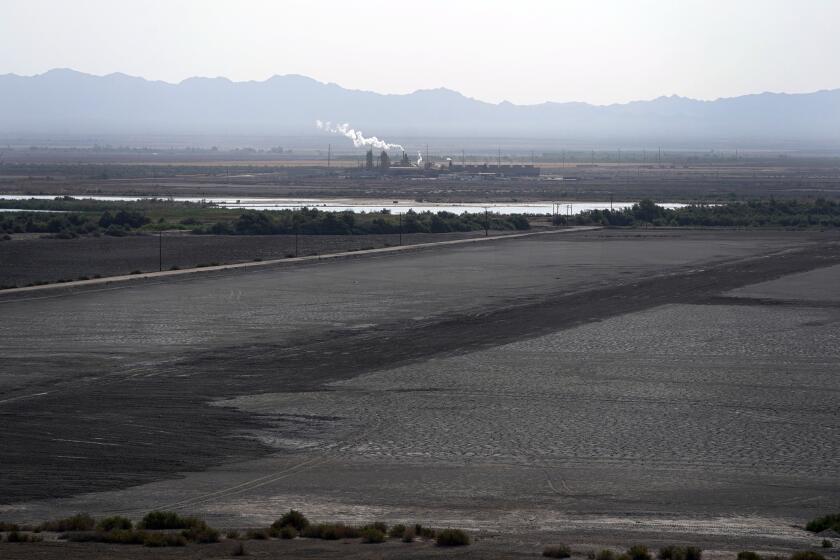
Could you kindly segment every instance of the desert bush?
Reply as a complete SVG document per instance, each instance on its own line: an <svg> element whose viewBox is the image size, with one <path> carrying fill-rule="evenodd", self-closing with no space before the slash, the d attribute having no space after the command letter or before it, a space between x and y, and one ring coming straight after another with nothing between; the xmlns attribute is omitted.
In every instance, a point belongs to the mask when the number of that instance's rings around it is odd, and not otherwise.
<svg viewBox="0 0 840 560"><path fill-rule="evenodd" d="M603 549L597 553L594 560L616 560L616 554L611 550L607 549Z"/></svg>
<svg viewBox="0 0 840 560"><path fill-rule="evenodd" d="M671 545L662 548L658 551L657 558L660 560L685 560L685 549L682 547Z"/></svg>
<svg viewBox="0 0 840 560"><path fill-rule="evenodd" d="M542 553L542 557L555 558L569 558L571 555L571 549L566 545L560 544L562 545L556 545L545 547Z"/></svg>
<svg viewBox="0 0 840 560"><path fill-rule="evenodd" d="M158 530L177 529L186 529L197 526L206 526L203 520L193 517L183 517L174 512L166 511L153 511L146 514L137 526L140 529Z"/></svg>
<svg viewBox="0 0 840 560"><path fill-rule="evenodd" d="M0 532L20 531L20 528L18 524L4 522L0 522Z"/></svg>
<svg viewBox="0 0 840 560"><path fill-rule="evenodd" d="M840 513L835 513L816 518L810 521L806 525L806 530L812 532L817 533L829 529L840 532Z"/></svg>
<svg viewBox="0 0 840 560"><path fill-rule="evenodd" d="M407 528L404 533L401 539L403 543L410 543L414 542L416 536L413 528Z"/></svg>
<svg viewBox="0 0 840 560"><path fill-rule="evenodd" d="M284 527L279 530L279 538L286 540L290 540L296 538L299 534L297 530L293 527L289 525Z"/></svg>
<svg viewBox="0 0 840 560"><path fill-rule="evenodd" d="M403 524L396 524L390 528L388 533L389 537L394 538L402 538L406 531L406 526Z"/></svg>
<svg viewBox="0 0 840 560"><path fill-rule="evenodd" d="M218 530L208 526L202 521L201 523L192 526L186 529L182 530L181 535L186 539L193 542L201 544L214 543L219 542L219 538L220 534Z"/></svg>
<svg viewBox="0 0 840 560"><path fill-rule="evenodd" d="M176 547L185 546L187 543L187 539L182 535L175 533L165 533L152 532L144 534L142 544L147 547Z"/></svg>
<svg viewBox="0 0 840 560"><path fill-rule="evenodd" d="M374 529L386 534L387 534L388 530L388 525L383 522L374 522L363 525L360 529L362 530L367 529Z"/></svg>
<svg viewBox="0 0 840 560"><path fill-rule="evenodd" d="M753 551L740 551L737 556L737 560L762 560L760 555Z"/></svg>
<svg viewBox="0 0 840 560"><path fill-rule="evenodd" d="M341 523L325 524L311 525L307 526L301 533L301 536L309 538L318 538L326 540L337 540L347 538L358 538L360 533L358 528Z"/></svg>
<svg viewBox="0 0 840 560"><path fill-rule="evenodd" d="M385 542L386 538L386 533L372 526L368 526L360 530L360 534L364 543L381 543Z"/></svg>
<svg viewBox="0 0 840 560"><path fill-rule="evenodd" d="M6 537L6 541L10 543L19 543L40 542L44 539L40 536L20 532L16 530L12 530Z"/></svg>
<svg viewBox="0 0 840 560"><path fill-rule="evenodd" d="M470 544L470 538L465 532L459 529L444 529L436 533L436 542L437 546L462 546Z"/></svg>
<svg viewBox="0 0 840 560"><path fill-rule="evenodd" d="M277 529L281 529L287 526L291 527L300 532L311 524L309 521L301 512L292 509L272 524L272 528Z"/></svg>
<svg viewBox="0 0 840 560"><path fill-rule="evenodd" d="M702 560L702 551L699 547L689 546L685 548L685 560Z"/></svg>
<svg viewBox="0 0 840 560"><path fill-rule="evenodd" d="M228 530L225 535L226 539L234 540L239 538L239 532L236 530Z"/></svg>
<svg viewBox="0 0 840 560"><path fill-rule="evenodd" d="M95 521L91 516L85 513L80 513L73 516L56 520L49 521L41 524L39 527L42 531L58 532L77 531L89 531L94 529Z"/></svg>
<svg viewBox="0 0 840 560"><path fill-rule="evenodd" d="M244 547L244 545L240 540L234 547L231 553L232 556L245 556L248 554L247 553Z"/></svg>
<svg viewBox="0 0 840 560"><path fill-rule="evenodd" d="M96 529L100 531L129 530L133 528L131 520L121 516L112 516L101 519L96 525Z"/></svg>
<svg viewBox="0 0 840 560"><path fill-rule="evenodd" d="M117 544L124 544L137 545L145 543L147 535L144 531L130 530L115 530L110 532L93 534L98 542L103 542Z"/></svg>
<svg viewBox="0 0 840 560"><path fill-rule="evenodd" d="M265 529L251 529L246 532L245 538L249 540L268 540L270 536L269 531Z"/></svg>
<svg viewBox="0 0 840 560"><path fill-rule="evenodd" d="M823 539L821 543L821 547L824 548L832 548L833 546L833 544L831 540L827 539Z"/></svg>
<svg viewBox="0 0 840 560"><path fill-rule="evenodd" d="M423 538L432 539L436 538L436 532L434 529L422 526L421 524L417 523L414 527L414 531L415 535Z"/></svg>
<svg viewBox="0 0 840 560"><path fill-rule="evenodd" d="M630 558L632 560L651 560L652 557L647 547L646 546L637 544L632 546L628 549L626 553Z"/></svg>
<svg viewBox="0 0 840 560"><path fill-rule="evenodd" d="M796 552L791 555L790 560L825 560L825 557L821 554L815 551L802 551Z"/></svg>
<svg viewBox="0 0 840 560"><path fill-rule="evenodd" d="M77 532L60 536L72 542L100 542L114 544L138 545L143 543L146 533L142 531L116 529L111 531L83 532Z"/></svg>

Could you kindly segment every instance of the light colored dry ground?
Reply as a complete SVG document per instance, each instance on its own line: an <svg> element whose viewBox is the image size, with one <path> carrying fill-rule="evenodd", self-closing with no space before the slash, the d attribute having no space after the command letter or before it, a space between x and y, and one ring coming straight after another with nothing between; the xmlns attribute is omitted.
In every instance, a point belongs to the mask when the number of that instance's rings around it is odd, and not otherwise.
<svg viewBox="0 0 840 560"><path fill-rule="evenodd" d="M257 435L284 451L279 457L189 475L185 481L163 482L123 491L65 500L61 509L125 509L126 503L142 508L172 506L202 513L221 525L267 524L281 510L294 506L322 519L420 520L478 530L589 534L638 531L809 544L815 538L791 525L833 508L840 496L836 481L840 471L840 416L835 405L840 386L835 370L840 354L839 309L670 305L480 352L431 360L331 384L328 392L254 395L220 403L277 417L277 428ZM46 504L28 504L35 513Z"/></svg>
<svg viewBox="0 0 840 560"><path fill-rule="evenodd" d="M729 291L726 295L738 297L815 301L829 301L836 302L840 301L840 266L831 266L803 273L790 275L779 279L744 287Z"/></svg>

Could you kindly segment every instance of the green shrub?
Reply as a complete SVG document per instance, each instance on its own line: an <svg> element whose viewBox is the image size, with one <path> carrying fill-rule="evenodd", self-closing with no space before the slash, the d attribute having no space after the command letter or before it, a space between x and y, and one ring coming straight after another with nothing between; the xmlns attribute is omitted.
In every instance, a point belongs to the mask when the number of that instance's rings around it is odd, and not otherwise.
<svg viewBox="0 0 840 560"><path fill-rule="evenodd" d="M388 530L388 525L383 522L375 522L364 525L360 528L361 530L368 529L374 529L386 534L387 534Z"/></svg>
<svg viewBox="0 0 840 560"><path fill-rule="evenodd" d="M115 530L104 532L78 532L61 536L72 542L99 542L115 544L137 545L142 544L147 534L143 531L115 529Z"/></svg>
<svg viewBox="0 0 840 560"><path fill-rule="evenodd" d="M662 548L661 547L656 557L660 560L685 560L685 549L682 547L671 545Z"/></svg>
<svg viewBox="0 0 840 560"><path fill-rule="evenodd" d="M342 523L327 524L310 525L302 531L301 536L309 538L318 538L326 540L336 540L348 538L357 538L361 535L358 528L346 525Z"/></svg>
<svg viewBox="0 0 840 560"><path fill-rule="evenodd" d="M689 546L685 548L685 560L702 560L702 551L699 547Z"/></svg>
<svg viewBox="0 0 840 560"><path fill-rule="evenodd" d="M147 547L176 547L185 546L187 543L187 539L182 535L175 533L145 533L142 544Z"/></svg>
<svg viewBox="0 0 840 560"><path fill-rule="evenodd" d="M434 529L425 527L418 523L414 527L414 531L415 535L423 538L432 539L436 539L436 532Z"/></svg>
<svg viewBox="0 0 840 560"><path fill-rule="evenodd" d="M110 532L94 534L95 540L99 542L103 542L117 544L137 545L145 543L147 535L144 531L128 530L115 530Z"/></svg>
<svg viewBox="0 0 840 560"><path fill-rule="evenodd" d="M632 560L651 560L651 554L646 546L637 544L632 546L628 549L626 553L630 558Z"/></svg>
<svg viewBox="0 0 840 560"><path fill-rule="evenodd" d="M40 542L44 539L38 535L34 535L26 533L22 533L16 530L12 530L6 537L6 541L10 543L21 543Z"/></svg>
<svg viewBox="0 0 840 560"><path fill-rule="evenodd" d="M545 547L542 553L542 557L555 558L569 558L571 555L571 549L566 545L557 545Z"/></svg>
<svg viewBox="0 0 840 560"><path fill-rule="evenodd" d="M402 538L406 531L406 526L403 524L396 524L390 528L388 533L389 537L394 538Z"/></svg>
<svg viewBox="0 0 840 560"><path fill-rule="evenodd" d="M815 551L809 551L802 551L796 552L790 556L790 560L825 560L825 557L821 554Z"/></svg>
<svg viewBox="0 0 840 560"><path fill-rule="evenodd" d="M835 513L816 518L810 521L806 525L806 530L811 532L818 533L827 529L831 529L840 533L840 513Z"/></svg>
<svg viewBox="0 0 840 560"><path fill-rule="evenodd" d="M80 513L73 516L56 520L45 522L38 527L44 531L56 532L79 531L89 531L94 529L95 521L91 516L85 513Z"/></svg>
<svg viewBox="0 0 840 560"><path fill-rule="evenodd" d="M616 554L611 550L607 549L603 549L597 553L594 560L616 560Z"/></svg>
<svg viewBox="0 0 840 560"><path fill-rule="evenodd" d="M301 512L292 509L272 524L272 528L277 529L281 529L288 526L293 528L299 532L301 531L310 525L309 521Z"/></svg>
<svg viewBox="0 0 840 560"><path fill-rule="evenodd" d="M437 546L462 546L470 544L470 538L465 532L459 529L444 529L436 533L436 542Z"/></svg>
<svg viewBox="0 0 840 560"><path fill-rule="evenodd" d="M203 520L193 517L183 517L174 512L164 511L153 511L146 514L137 526L141 529L158 530L185 529L197 526L206 526Z"/></svg>
<svg viewBox="0 0 840 560"><path fill-rule="evenodd" d="M386 533L372 526L369 526L361 529L360 534L364 543L381 543L385 542L386 538Z"/></svg>
<svg viewBox="0 0 840 560"><path fill-rule="evenodd" d="M220 531L208 526L202 520L201 524L195 525L183 530L181 534L184 538L190 541L201 544L214 543L219 542Z"/></svg>
<svg viewBox="0 0 840 560"><path fill-rule="evenodd" d="M737 556L737 560L762 560L760 555L753 551L740 551Z"/></svg>
<svg viewBox="0 0 840 560"><path fill-rule="evenodd" d="M296 538L298 535L298 531L293 527L289 525L284 527L279 530L279 538L286 540L290 540Z"/></svg>
<svg viewBox="0 0 840 560"><path fill-rule="evenodd" d="M96 526L97 530L102 531L125 530L129 530L133 528L131 520L121 516L112 516L101 519Z"/></svg>
<svg viewBox="0 0 840 560"><path fill-rule="evenodd" d="M268 540L270 536L268 530L262 529L251 529L246 532L245 538L251 540Z"/></svg>

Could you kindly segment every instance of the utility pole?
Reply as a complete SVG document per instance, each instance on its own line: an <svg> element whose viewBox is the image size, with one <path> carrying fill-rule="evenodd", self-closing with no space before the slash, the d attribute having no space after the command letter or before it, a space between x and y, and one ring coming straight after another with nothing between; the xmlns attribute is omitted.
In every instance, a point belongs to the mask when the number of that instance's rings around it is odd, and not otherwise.
<svg viewBox="0 0 840 560"><path fill-rule="evenodd" d="M159 271L162 271L162 231L159 230Z"/></svg>
<svg viewBox="0 0 840 560"><path fill-rule="evenodd" d="M464 169L464 170L466 169L465 158L465 150L462 149L462 166Z"/></svg>
<svg viewBox="0 0 840 560"><path fill-rule="evenodd" d="M498 167L499 172L501 172L501 155L500 146L498 149L497 161Z"/></svg>
<svg viewBox="0 0 840 560"><path fill-rule="evenodd" d="M402 213L399 213L399 244L401 247L402 243Z"/></svg>
<svg viewBox="0 0 840 560"><path fill-rule="evenodd" d="M485 236L486 238L489 234L489 212L488 207L485 207Z"/></svg>
<svg viewBox="0 0 840 560"><path fill-rule="evenodd" d="M326 167L330 168L331 166L331 144L328 144L328 166Z"/></svg>
<svg viewBox="0 0 840 560"><path fill-rule="evenodd" d="M298 250L299 246L298 244L299 224L298 215L296 212L293 216L294 223L295 227L295 257L298 257Z"/></svg>

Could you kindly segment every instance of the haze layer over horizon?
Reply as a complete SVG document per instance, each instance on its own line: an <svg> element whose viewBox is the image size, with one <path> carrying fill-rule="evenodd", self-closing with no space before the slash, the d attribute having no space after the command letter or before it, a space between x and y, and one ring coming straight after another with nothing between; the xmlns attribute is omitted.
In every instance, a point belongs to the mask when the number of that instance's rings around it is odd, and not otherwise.
<svg viewBox="0 0 840 560"><path fill-rule="evenodd" d="M832 54L840 51L840 38L833 26L840 18L840 4L829 0L806 0L798 2L744 0L736 3L713 0L672 3L655 0L592 3L535 0L516 2L464 0L455 4L432 0L419 7L373 0L362 7L344 2L306 1L228 3L191 0L134 3L97 0L70 3L51 0L5 1L0 31L0 73L39 74L53 68L70 68L97 75L117 72L176 83L193 76L224 76L234 81L263 80L275 74L300 74L353 89L400 93L444 87L473 98L496 103L505 100L518 104L576 101L598 104L620 103L674 94L704 100L770 91L795 93L840 87L840 60Z"/></svg>

